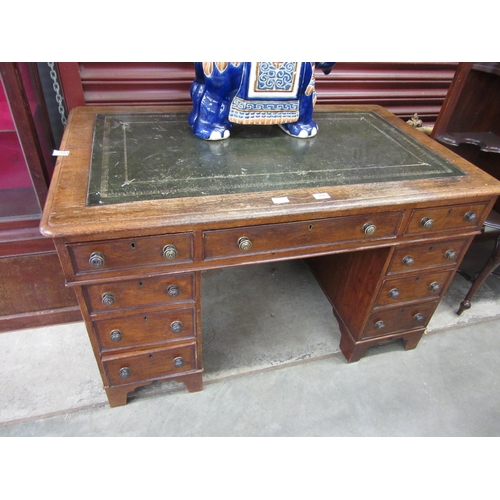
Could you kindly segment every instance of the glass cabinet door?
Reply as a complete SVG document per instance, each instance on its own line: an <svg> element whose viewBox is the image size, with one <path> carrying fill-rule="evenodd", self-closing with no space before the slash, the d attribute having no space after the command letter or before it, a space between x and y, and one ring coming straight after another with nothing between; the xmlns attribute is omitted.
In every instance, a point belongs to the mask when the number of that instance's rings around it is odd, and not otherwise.
<svg viewBox="0 0 500 500"><path fill-rule="evenodd" d="M0 223L15 219L39 219L41 212L41 208L34 187L9 104L2 78L0 89Z"/></svg>

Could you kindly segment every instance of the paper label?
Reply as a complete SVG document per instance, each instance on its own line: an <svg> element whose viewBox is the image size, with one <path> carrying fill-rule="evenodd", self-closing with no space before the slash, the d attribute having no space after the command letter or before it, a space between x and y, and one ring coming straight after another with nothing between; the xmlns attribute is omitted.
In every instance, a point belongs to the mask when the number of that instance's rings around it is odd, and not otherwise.
<svg viewBox="0 0 500 500"><path fill-rule="evenodd" d="M330 197L331 196L327 193L316 193L312 195L314 196L313 197L318 200L325 199L329 199Z"/></svg>
<svg viewBox="0 0 500 500"><path fill-rule="evenodd" d="M280 204L289 203L289 201L288 197L273 197L272 200L274 204Z"/></svg>

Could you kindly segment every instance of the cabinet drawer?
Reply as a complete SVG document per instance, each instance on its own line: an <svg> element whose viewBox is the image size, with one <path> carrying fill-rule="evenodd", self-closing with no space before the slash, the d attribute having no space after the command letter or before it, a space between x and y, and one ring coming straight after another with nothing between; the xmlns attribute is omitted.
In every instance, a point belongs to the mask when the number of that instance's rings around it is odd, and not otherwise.
<svg viewBox="0 0 500 500"><path fill-rule="evenodd" d="M177 234L116 240L102 241L69 245L68 248L75 274L94 273L112 270L150 266L168 266L177 264L181 262L191 262L193 258L193 238L191 233Z"/></svg>
<svg viewBox="0 0 500 500"><path fill-rule="evenodd" d="M195 344L191 344L178 347L150 350L127 356L112 358L109 357L102 360L109 382L110 386L120 385L145 380L159 379L177 373L187 372L196 368L196 349Z"/></svg>
<svg viewBox="0 0 500 500"><path fill-rule="evenodd" d="M84 286L83 290L90 312L108 311L166 303L178 303L193 300L194 278L193 273L187 273L159 278L152 278L131 280Z"/></svg>
<svg viewBox="0 0 500 500"><path fill-rule="evenodd" d="M172 342L195 338L194 308L157 312L151 312L118 317L104 320L94 321L93 325L102 351L107 351L167 342Z"/></svg>
<svg viewBox="0 0 500 500"><path fill-rule="evenodd" d="M383 310L372 314L362 335L363 339L374 337L383 336L403 331L426 327L439 302L435 301L429 303L412 305Z"/></svg>
<svg viewBox="0 0 500 500"><path fill-rule="evenodd" d="M432 299L438 299L447 285L454 271L443 271L434 273L389 280L385 281L380 292L376 305L378 307L419 300Z"/></svg>
<svg viewBox="0 0 500 500"><path fill-rule="evenodd" d="M467 204L451 206L421 209L414 210L412 214L405 234L413 234L426 233L436 231L443 231L457 229L477 229L482 218L487 205L485 204L472 203Z"/></svg>
<svg viewBox="0 0 500 500"><path fill-rule="evenodd" d="M438 266L455 265L461 257L464 248L468 241L467 239L458 239L452 240L416 244L398 248L395 252L387 274L407 272Z"/></svg>
<svg viewBox="0 0 500 500"><path fill-rule="evenodd" d="M349 241L355 241L374 240L395 237L402 218L403 212L399 211L380 213L368 215L350 216L316 220L267 225L246 227L224 230L204 231L204 256L206 260L228 257L243 257L249 254L286 251L304 248L329 245Z"/></svg>

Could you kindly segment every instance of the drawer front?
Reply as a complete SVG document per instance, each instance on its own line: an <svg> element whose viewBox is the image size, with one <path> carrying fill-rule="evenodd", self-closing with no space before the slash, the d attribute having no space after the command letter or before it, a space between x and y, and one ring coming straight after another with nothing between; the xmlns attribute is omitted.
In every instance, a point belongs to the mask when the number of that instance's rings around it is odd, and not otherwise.
<svg viewBox="0 0 500 500"><path fill-rule="evenodd" d="M362 335L363 339L387 335L404 331L426 327L439 302L438 300L430 303L420 304L383 310L372 314Z"/></svg>
<svg viewBox="0 0 500 500"><path fill-rule="evenodd" d="M447 285L454 271L443 271L429 274L421 275L389 280L385 280L380 293L376 305L378 307L401 303L418 300L433 299L438 299Z"/></svg>
<svg viewBox="0 0 500 500"><path fill-rule="evenodd" d="M181 373L196 369L196 351L195 344L165 349L159 349L144 351L133 355L116 358L103 358L103 365L107 374L110 386L120 385L145 380L159 379L172 374Z"/></svg>
<svg viewBox="0 0 500 500"><path fill-rule="evenodd" d="M191 262L193 258L193 238L191 233L179 234L105 241L69 245L68 248L73 265L75 274L94 273L112 270L149 266L169 266L184 262Z"/></svg>
<svg viewBox="0 0 500 500"><path fill-rule="evenodd" d="M450 265L456 265L468 240L466 239L453 240L434 242L406 246L396 249L387 274L409 272L432 267Z"/></svg>
<svg viewBox="0 0 500 500"><path fill-rule="evenodd" d="M194 277L192 273L186 273L167 277L140 279L84 286L83 291L91 312L108 311L166 303L178 303L193 300L193 285Z"/></svg>
<svg viewBox="0 0 500 500"><path fill-rule="evenodd" d="M167 342L183 341L187 339L195 339L194 309L188 308L163 312L151 312L127 316L120 315L116 318L94 321L93 325L102 351L107 351Z"/></svg>
<svg viewBox="0 0 500 500"><path fill-rule="evenodd" d="M232 257L243 257L249 254L284 251L332 244L350 241L374 240L395 237L404 212L397 211L368 215L338 217L334 218L240 228L225 230L204 231L204 256L205 260Z"/></svg>
<svg viewBox="0 0 500 500"><path fill-rule="evenodd" d="M423 234L435 231L443 231L457 229L477 229L485 211L487 204L470 203L472 204L467 204L443 207L430 208L414 210L412 214L405 234Z"/></svg>

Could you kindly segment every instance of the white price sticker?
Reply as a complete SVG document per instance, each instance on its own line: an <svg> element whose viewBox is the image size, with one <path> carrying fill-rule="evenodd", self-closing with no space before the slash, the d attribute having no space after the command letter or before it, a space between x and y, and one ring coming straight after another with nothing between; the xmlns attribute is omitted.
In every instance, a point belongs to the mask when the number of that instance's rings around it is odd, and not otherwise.
<svg viewBox="0 0 500 500"><path fill-rule="evenodd" d="M313 194L313 196L316 200L326 199L329 199L330 197L331 196L327 193L317 193Z"/></svg>
<svg viewBox="0 0 500 500"><path fill-rule="evenodd" d="M273 197L272 200L274 204L280 204L289 203L289 201L288 197Z"/></svg>

